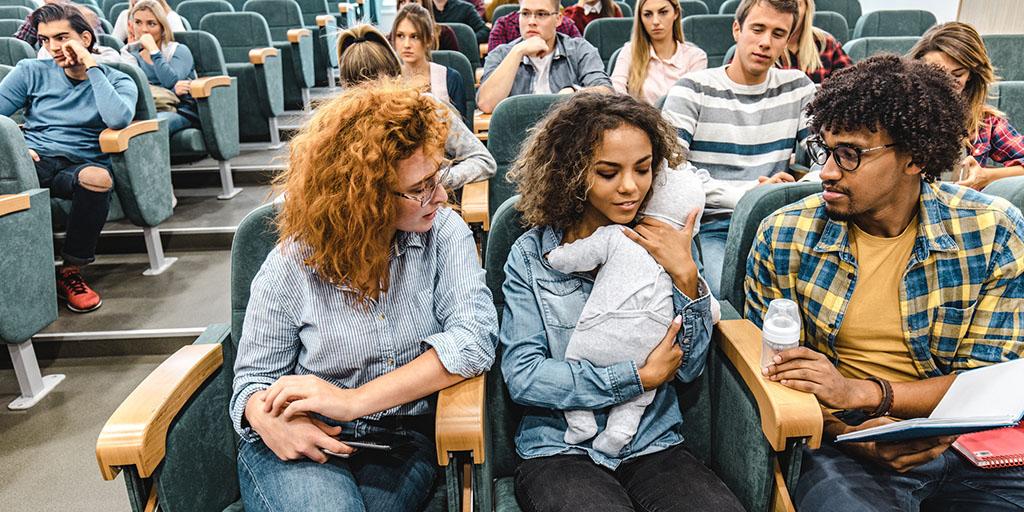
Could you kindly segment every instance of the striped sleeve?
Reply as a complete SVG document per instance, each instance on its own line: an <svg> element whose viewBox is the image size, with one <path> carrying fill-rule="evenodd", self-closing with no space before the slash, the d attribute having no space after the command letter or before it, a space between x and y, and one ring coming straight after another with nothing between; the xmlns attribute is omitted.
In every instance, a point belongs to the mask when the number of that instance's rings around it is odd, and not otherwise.
<svg viewBox="0 0 1024 512"><path fill-rule="evenodd" d="M690 78L682 78L669 91L663 107L663 115L677 131L678 138L685 150L689 150L700 114L701 104L701 85Z"/></svg>

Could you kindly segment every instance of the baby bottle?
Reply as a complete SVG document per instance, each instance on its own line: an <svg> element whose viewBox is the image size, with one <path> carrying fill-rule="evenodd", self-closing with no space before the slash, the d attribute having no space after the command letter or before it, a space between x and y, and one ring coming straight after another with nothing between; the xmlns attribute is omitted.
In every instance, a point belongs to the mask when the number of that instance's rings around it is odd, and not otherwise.
<svg viewBox="0 0 1024 512"><path fill-rule="evenodd" d="M797 304L793 301L788 299L775 299L770 302L767 314L764 318L762 333L763 344L760 363L763 369L771 363L774 356L779 353L799 346L801 329L801 320Z"/></svg>

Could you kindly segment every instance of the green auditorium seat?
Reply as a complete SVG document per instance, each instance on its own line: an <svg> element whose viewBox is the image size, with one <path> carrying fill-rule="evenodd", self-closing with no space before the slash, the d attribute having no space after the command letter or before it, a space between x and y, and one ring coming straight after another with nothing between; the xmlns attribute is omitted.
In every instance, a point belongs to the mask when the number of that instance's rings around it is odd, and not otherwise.
<svg viewBox="0 0 1024 512"><path fill-rule="evenodd" d="M1000 197L1009 201L1019 209L1024 209L1024 176L1016 176L1001 179L994 181L984 188L983 192L995 196Z"/></svg>
<svg viewBox="0 0 1024 512"><path fill-rule="evenodd" d="M7 345L20 389L20 396L7 406L12 410L22 410L32 407L56 386L65 376L58 374L42 376L30 338L57 319L57 299L54 279L53 244L49 191L40 188L28 150L18 126L10 118L0 117L0 222L0 238L3 242L3 248L0 252L0 319L0 343Z"/></svg>
<svg viewBox="0 0 1024 512"><path fill-rule="evenodd" d="M24 21L25 20L5 19L0 19L0 37L13 37L15 33L19 30Z"/></svg>
<svg viewBox="0 0 1024 512"><path fill-rule="evenodd" d="M197 29L201 27L201 21L204 16L212 13L235 12L235 8L229 3L223 0L185 0L179 4L176 10L180 17L188 20L193 29Z"/></svg>
<svg viewBox="0 0 1024 512"><path fill-rule="evenodd" d="M97 42L99 45L108 47L113 49L119 51L124 47L124 43L117 38L111 35L107 34L97 34Z"/></svg>
<svg viewBox="0 0 1024 512"><path fill-rule="evenodd" d="M706 52L708 62L711 67L722 61L729 48L734 44L732 32L733 15L711 14L707 15L697 15L684 17L681 25L687 41L694 44Z"/></svg>
<svg viewBox="0 0 1024 512"><path fill-rule="evenodd" d="M815 397L764 380L760 375L759 360L761 342L759 330L747 320L731 319L720 322L715 330L705 371L693 384L676 384L684 420L684 445L723 480L747 510L767 511L789 499L787 488L794 488L799 471L803 444L816 447L820 444L822 417ZM514 492L514 472L519 459L515 452L514 435L524 407L512 401L501 374L499 349L498 359L487 376L487 418L490 439L488 456L473 478L476 510L520 511ZM515 207L517 196L504 201L494 216L488 238L485 258L486 280L501 318L505 304L501 288L505 278L504 267L511 246L525 230Z"/></svg>
<svg viewBox="0 0 1024 512"><path fill-rule="evenodd" d="M682 12L683 17L702 14L710 14L708 4L700 0L683 0L679 2Z"/></svg>
<svg viewBox="0 0 1024 512"><path fill-rule="evenodd" d="M122 0L102 0L99 4L100 9L104 16L109 16L111 9L115 4L120 3L127 3ZM112 18L107 19L114 19L116 22L116 17Z"/></svg>
<svg viewBox="0 0 1024 512"><path fill-rule="evenodd" d="M607 65L614 51L620 48L630 40L633 22L633 18L600 18L590 22L584 29L584 38L597 49L603 64Z"/></svg>
<svg viewBox="0 0 1024 512"><path fill-rule="evenodd" d="M936 23L936 18L930 11L920 10L885 10L871 12L862 16L856 23L851 38L854 39L862 37L917 36L923 35L925 31Z"/></svg>
<svg viewBox="0 0 1024 512"><path fill-rule="evenodd" d="M35 10L38 6L33 0L0 0L0 5L7 6L20 6L25 7L31 10Z"/></svg>
<svg viewBox="0 0 1024 512"><path fill-rule="evenodd" d="M16 65L19 60L36 58L37 51L29 44L19 39L12 37L0 37L0 64L10 66Z"/></svg>
<svg viewBox="0 0 1024 512"><path fill-rule="evenodd" d="M1005 114L1013 126L1019 130L1024 129L1024 81L1001 81L993 85L990 89L990 94L989 103Z"/></svg>
<svg viewBox="0 0 1024 512"><path fill-rule="evenodd" d="M816 11L823 11L836 12L842 15L846 21L847 25L851 30L856 24L862 14L862 8L859 0L815 0L815 7ZM852 34L848 34L846 38L850 38Z"/></svg>
<svg viewBox="0 0 1024 512"><path fill-rule="evenodd" d="M624 18L625 17L633 17L633 12L632 7L629 3L621 1L615 2L619 6Z"/></svg>
<svg viewBox="0 0 1024 512"><path fill-rule="evenodd" d="M431 61L456 70L460 75L462 79L466 97L465 108L466 115L463 119L467 126L472 130L473 126L474 112L476 107L475 100L475 81L473 68L466 57L459 52L442 50L433 50L431 53Z"/></svg>
<svg viewBox="0 0 1024 512"><path fill-rule="evenodd" d="M914 36L906 36L902 37L871 37L852 39L843 45L843 50L851 59L855 63L859 62L873 55L884 53L894 53L900 55L905 55L917 42L921 38Z"/></svg>
<svg viewBox="0 0 1024 512"><path fill-rule="evenodd" d="M1002 80L1011 81L1024 81L1024 34L991 34L981 36L990 60L996 68L996 73Z"/></svg>
<svg viewBox="0 0 1024 512"><path fill-rule="evenodd" d="M280 52L282 65L284 103L285 109L310 111L309 89L314 86L314 47L313 32L309 29L304 28L301 11L295 0L249 0L244 4L243 11L259 14L266 21L274 46Z"/></svg>
<svg viewBox="0 0 1024 512"><path fill-rule="evenodd" d="M813 26L827 32L837 39L840 45L844 44L849 38L849 28L845 17L840 13L829 11L818 11L814 13Z"/></svg>
<svg viewBox="0 0 1024 512"><path fill-rule="evenodd" d="M578 0L561 0L560 2L563 8L569 7L576 4Z"/></svg>
<svg viewBox="0 0 1024 512"><path fill-rule="evenodd" d="M335 86L334 76L338 67L337 42L339 35L337 20L330 12L327 0L296 0L301 10L303 25L313 31L314 39L314 82L316 86Z"/></svg>
<svg viewBox="0 0 1024 512"><path fill-rule="evenodd" d="M462 23L439 23L451 28L455 34L460 53L462 53L468 59L474 70L482 67L482 62L479 50L479 43L477 42L475 33L471 27Z"/></svg>
<svg viewBox="0 0 1024 512"><path fill-rule="evenodd" d="M343 2L338 2L337 7L339 12L335 15L338 27L341 30L352 27L359 23L355 3Z"/></svg>
<svg viewBox="0 0 1024 512"><path fill-rule="evenodd" d="M718 14L725 14L734 15L736 12L740 3L740 0L727 0L720 5L718 10Z"/></svg>
<svg viewBox="0 0 1024 512"><path fill-rule="evenodd" d="M107 11L107 18L116 21L122 12L129 10L131 4L122 1L117 3L112 4L109 11ZM183 23L187 18L182 17Z"/></svg>
<svg viewBox="0 0 1024 512"><path fill-rule="evenodd" d="M231 324L211 325L192 345L181 348L145 379L111 416L97 440L97 459L104 479L113 480L119 472L123 473L132 511L141 512L151 498L163 512L203 512L242 511L236 465L238 439L227 412L232 391L233 367L250 292L250 284L267 255L277 242L274 205L265 205L253 211L240 223L232 243L231 270ZM483 464L485 454L483 391L485 376L480 376L439 392L437 400L437 439L441 477L425 511L460 510L463 464ZM459 431L463 440L454 435L449 425L478 428Z"/></svg>
<svg viewBox="0 0 1024 512"><path fill-rule="evenodd" d="M608 75L611 76L614 70L615 64L622 50L622 47L616 49L611 55L605 65L605 70Z"/></svg>
<svg viewBox="0 0 1024 512"><path fill-rule="evenodd" d="M282 61L277 49L272 47L269 29L263 17L253 12L210 13L202 18L200 29L213 35L221 45L228 74L238 79L239 128L241 142L269 141L272 148L281 146L277 117L284 111Z"/></svg>
<svg viewBox="0 0 1024 512"><path fill-rule="evenodd" d="M513 3L511 4L505 4L497 6L494 10L493 17L494 23L500 18L504 16L513 12L518 11L519 6L518 3Z"/></svg>
<svg viewBox="0 0 1024 512"><path fill-rule="evenodd" d="M0 19L15 19L23 21L31 14L32 10L26 7L18 5L0 5Z"/></svg>
<svg viewBox="0 0 1024 512"><path fill-rule="evenodd" d="M210 156L218 161L222 191L218 199L230 199L243 190L234 186L229 160L239 154L238 79L228 76L219 42L211 35L201 31L175 32L175 40L188 47L193 55L197 77L191 84L191 96L196 99L200 121L200 128L188 128L173 134L170 142L172 163L186 163Z"/></svg>

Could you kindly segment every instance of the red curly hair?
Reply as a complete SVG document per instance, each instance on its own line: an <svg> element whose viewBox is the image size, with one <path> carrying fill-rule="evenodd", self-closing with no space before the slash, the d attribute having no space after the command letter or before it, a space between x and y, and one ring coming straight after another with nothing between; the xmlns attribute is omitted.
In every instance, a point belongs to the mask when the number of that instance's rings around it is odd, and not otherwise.
<svg viewBox="0 0 1024 512"><path fill-rule="evenodd" d="M387 290L389 285L389 261L397 217L398 164L421 148L428 156L442 154L448 130L444 105L393 78L364 83L348 89L339 97L319 106L314 117L291 142L288 169L275 180L276 188L287 196L277 219L280 241L296 242L306 265L314 269L324 280L356 290L356 302L364 305Z"/></svg>

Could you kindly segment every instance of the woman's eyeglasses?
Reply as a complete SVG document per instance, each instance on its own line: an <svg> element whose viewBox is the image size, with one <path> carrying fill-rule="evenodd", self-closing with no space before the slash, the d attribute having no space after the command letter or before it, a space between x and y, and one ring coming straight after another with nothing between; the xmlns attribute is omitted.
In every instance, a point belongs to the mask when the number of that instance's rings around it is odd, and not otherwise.
<svg viewBox="0 0 1024 512"><path fill-rule="evenodd" d="M408 199L418 201L421 207L425 207L430 201L439 185L442 186L448 181L452 165L452 161L444 160L440 165L436 173L422 181L418 187L422 190L409 193L393 192L396 195Z"/></svg>
<svg viewBox="0 0 1024 512"><path fill-rule="evenodd" d="M861 158L863 154L880 150L896 146L895 143L864 149L843 143L838 144L833 147L827 145L819 136L808 140L808 150L810 158L816 163L823 166L831 155L839 167L848 172L854 172L859 166L861 162Z"/></svg>

